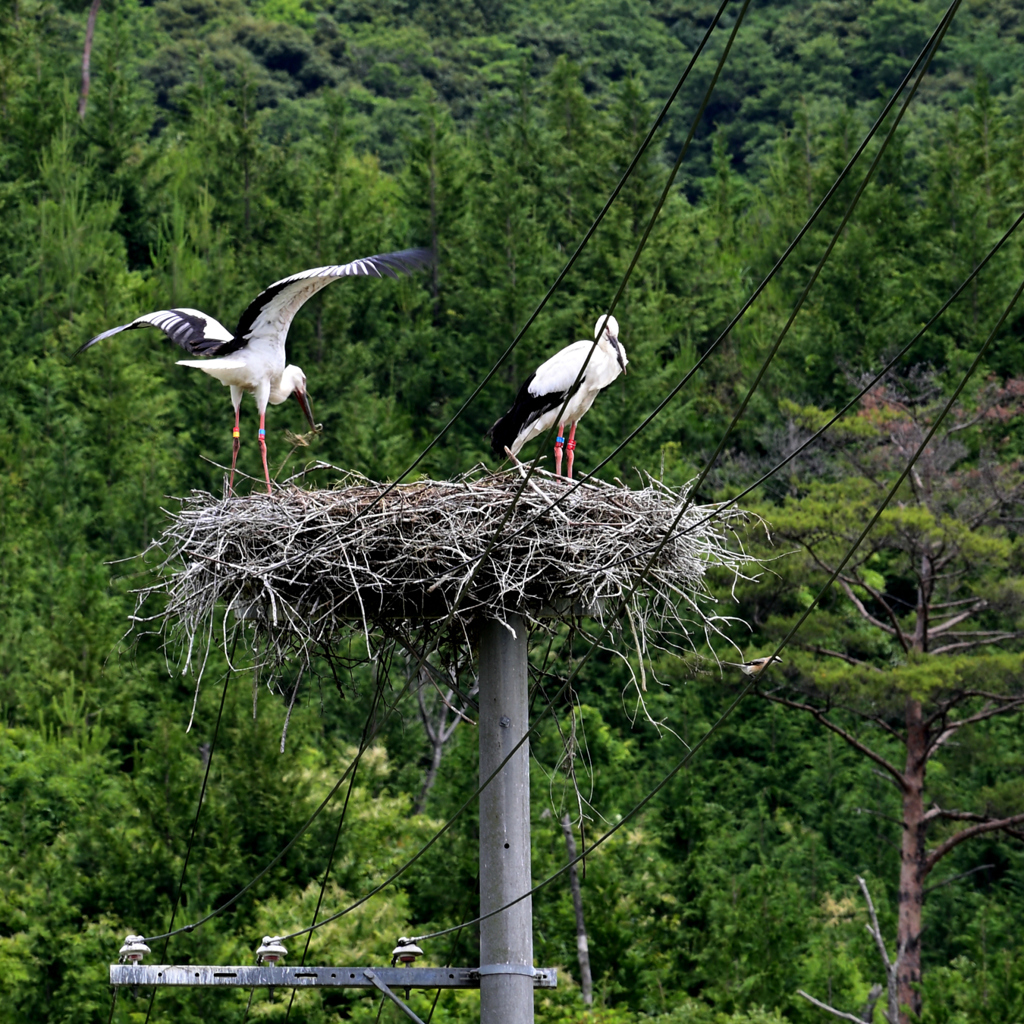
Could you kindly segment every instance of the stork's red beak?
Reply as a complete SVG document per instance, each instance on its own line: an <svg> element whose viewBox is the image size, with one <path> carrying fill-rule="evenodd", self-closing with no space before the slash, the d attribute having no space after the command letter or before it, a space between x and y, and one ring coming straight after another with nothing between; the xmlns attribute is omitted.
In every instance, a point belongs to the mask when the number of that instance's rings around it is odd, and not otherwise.
<svg viewBox="0 0 1024 1024"><path fill-rule="evenodd" d="M303 411L313 431L318 432L321 428L315 421L313 415L309 397L306 392L297 389L294 393L295 397Z"/></svg>

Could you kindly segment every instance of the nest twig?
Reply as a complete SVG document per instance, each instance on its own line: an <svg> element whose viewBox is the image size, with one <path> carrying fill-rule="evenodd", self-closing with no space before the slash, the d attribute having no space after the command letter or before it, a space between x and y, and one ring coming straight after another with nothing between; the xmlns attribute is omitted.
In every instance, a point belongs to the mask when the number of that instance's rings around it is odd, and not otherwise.
<svg viewBox="0 0 1024 1024"><path fill-rule="evenodd" d="M695 646L695 636L705 640L723 624L705 577L716 566L738 580L749 562L735 529L748 514L733 508L702 524L712 506L691 505L641 581L640 576L687 497L651 478L638 490L589 481L552 511L548 504L565 492L565 483L543 472L535 475L536 486L525 490L492 551L482 558L522 481L515 471L491 473L480 467L453 480L403 483L377 502L386 486L350 472L330 490L288 486L273 495L219 498L193 491L151 547L162 554L153 583L137 592L136 629L150 623L178 650L181 669L200 672L217 634L226 648L231 618L256 626L250 641L258 667L279 665L297 653L305 664L316 648L329 650L359 631L373 651L375 638L410 636L445 621L456 636L470 639L479 620L521 614L534 624L586 614L599 619L626 606L615 626L643 661L652 646Z"/></svg>

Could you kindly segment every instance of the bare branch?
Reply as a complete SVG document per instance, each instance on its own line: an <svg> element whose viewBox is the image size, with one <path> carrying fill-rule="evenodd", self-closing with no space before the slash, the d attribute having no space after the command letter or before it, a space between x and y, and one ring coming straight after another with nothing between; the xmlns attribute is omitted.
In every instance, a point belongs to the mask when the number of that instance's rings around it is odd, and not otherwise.
<svg viewBox="0 0 1024 1024"><path fill-rule="evenodd" d="M1018 638L1021 634L1015 633L1006 633L1006 634L995 636L989 639L983 639L972 641L968 641L945 645L928 652L934 655L945 653L954 650L963 650L972 649L981 646L1000 643L1006 640Z"/></svg>
<svg viewBox="0 0 1024 1024"><path fill-rule="evenodd" d="M79 117L84 120L91 83L90 71L91 55L96 22L101 4L101 0L92 0L87 21L85 41L83 51L81 89L78 108Z"/></svg>
<svg viewBox="0 0 1024 1024"><path fill-rule="evenodd" d="M897 978L900 958L902 950L898 948L896 958L890 960L881 931L874 905L864 877L858 875L856 878L867 905L871 924L864 926L873 938L884 966L887 985L887 1008L884 1015L890 1024L897 1024L899 1014L897 992Z"/></svg>
<svg viewBox="0 0 1024 1024"><path fill-rule="evenodd" d="M899 783L890 775L873 768L872 767L871 772L882 780L892 784L898 788L901 788Z"/></svg>
<svg viewBox="0 0 1024 1024"><path fill-rule="evenodd" d="M925 895L935 890L978 872L987 869L994 868L995 864L983 864L964 872L960 873L933 885L923 889L921 894Z"/></svg>
<svg viewBox="0 0 1024 1024"><path fill-rule="evenodd" d="M927 856L922 871L922 877L926 877L938 862L953 849L964 841L989 832L1001 830L1015 825L1024 823L1024 814L1018 814L1010 817L983 822L962 830L947 839L938 846Z"/></svg>
<svg viewBox="0 0 1024 1024"><path fill-rule="evenodd" d="M902 791L906 789L906 782L901 772L886 759L877 753L850 733L827 718L824 713L810 705L795 701L761 690L757 690L758 695L770 701L795 709L804 711L810 714L822 724L889 773Z"/></svg>
<svg viewBox="0 0 1024 1024"><path fill-rule="evenodd" d="M944 632L950 629L954 626L972 617L973 615L987 607L988 603L986 600L979 600L970 608L947 616L944 620L929 626L929 633L933 635Z"/></svg>
<svg viewBox="0 0 1024 1024"><path fill-rule="evenodd" d="M965 718L948 722L929 747L927 754L929 759L936 754L943 745L964 726L987 720L1002 715L1012 713L1024 706L1024 697L1020 697L999 706L988 705L978 712Z"/></svg>
<svg viewBox="0 0 1024 1024"><path fill-rule="evenodd" d="M881 604L889 618L902 645L906 650L907 645L904 641L904 634L900 625L898 616L881 591L869 585L862 580L855 581L866 590L867 590L874 600Z"/></svg>
<svg viewBox="0 0 1024 1024"><path fill-rule="evenodd" d="M467 695L458 685L457 680L447 677L427 660L429 652L424 648L414 643L407 637L403 637L398 640L404 648L417 659L421 666L436 679L441 680L455 692L462 700L466 708L471 708L479 712L479 704L473 698L478 688L477 682Z"/></svg>
<svg viewBox="0 0 1024 1024"><path fill-rule="evenodd" d="M855 658L847 654L814 645L804 644L798 644L799 647L810 652L836 658L852 665L869 668L869 669L878 673L883 671L868 662Z"/></svg>
<svg viewBox="0 0 1024 1024"><path fill-rule="evenodd" d="M870 1024L873 1020L875 1007L884 987L876 982L869 991L868 998L862 1013L862 1019L866 1024Z"/></svg>
<svg viewBox="0 0 1024 1024"><path fill-rule="evenodd" d="M863 603L855 594L850 583L844 577L838 580L844 592L861 616L870 623L888 634L897 638L904 650L908 651L909 647L901 629L886 624L871 614Z"/></svg>
<svg viewBox="0 0 1024 1024"><path fill-rule="evenodd" d="M887 723L880 715L872 714L866 714L862 712L858 712L848 708L844 705L839 705L845 710L849 710L857 714L876 725L901 743L905 743L905 736L896 729Z"/></svg>
<svg viewBox="0 0 1024 1024"><path fill-rule="evenodd" d="M842 1020L853 1022L856 1024L864 1024L863 1018L859 1016L839 1010L824 1003L811 996L801 989L796 992L801 996L820 1009Z"/></svg>
<svg viewBox="0 0 1024 1024"><path fill-rule="evenodd" d="M944 809L936 805L924 814L923 820L927 822L941 818L952 820L973 821L989 821L991 817L971 812L966 812Z"/></svg>
<svg viewBox="0 0 1024 1024"><path fill-rule="evenodd" d="M867 905L871 924L867 929L875 940L879 953L887 972L894 966L888 955L881 932L876 911L864 877L857 875L856 879L863 894Z"/></svg>

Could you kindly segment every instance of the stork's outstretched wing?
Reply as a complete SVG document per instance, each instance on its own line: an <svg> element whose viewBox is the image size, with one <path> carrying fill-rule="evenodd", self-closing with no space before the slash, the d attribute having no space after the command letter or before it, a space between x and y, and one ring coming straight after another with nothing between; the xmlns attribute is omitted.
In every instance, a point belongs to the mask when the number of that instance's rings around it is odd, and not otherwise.
<svg viewBox="0 0 1024 1024"><path fill-rule="evenodd" d="M210 356L222 354L225 349L231 349L234 336L216 319L198 310L187 308L156 311L139 317L130 323L110 329L96 336L82 346L75 354L79 354L98 342L123 331L148 327L155 327L163 331L166 336L186 351L197 356Z"/></svg>
<svg viewBox="0 0 1024 1024"><path fill-rule="evenodd" d="M429 249L410 249L358 259L344 265L319 267L300 272L274 283L262 292L243 313L235 332L235 347L240 347L255 339L263 339L282 346L293 317L304 303L320 290L339 278L354 276L390 277L397 278L401 272L408 274L431 264L433 257ZM230 348L220 354L227 354Z"/></svg>

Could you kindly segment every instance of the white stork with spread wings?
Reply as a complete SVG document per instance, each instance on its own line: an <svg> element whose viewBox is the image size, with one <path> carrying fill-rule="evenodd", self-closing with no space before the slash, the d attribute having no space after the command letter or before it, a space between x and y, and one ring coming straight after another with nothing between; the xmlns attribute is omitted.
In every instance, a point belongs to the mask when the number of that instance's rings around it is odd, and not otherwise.
<svg viewBox="0 0 1024 1024"><path fill-rule="evenodd" d="M615 317L604 315L595 324L595 341L581 340L567 346L539 366L522 385L511 409L488 430L495 456L509 455L514 459L528 441L546 432L557 422L559 426L554 448L556 476L560 475L563 447L567 454L567 478L572 479L576 428L579 420L591 407L599 392L613 382L628 364L625 351L618 339L619 329ZM566 421L571 425L568 440L563 435Z"/></svg>
<svg viewBox="0 0 1024 1024"><path fill-rule="evenodd" d="M314 421L303 370L285 361L285 341L293 318L302 305L316 293L339 278L355 276L398 277L399 273L410 273L432 263L430 250L411 249L366 257L343 265L314 268L292 275L269 286L245 309L233 334L207 313L188 308L162 310L141 316L130 323L103 332L82 346L76 355L100 341L126 330L155 327L197 359L179 360L177 364L201 369L230 388L235 414L230 489L240 445L239 415L242 395L247 392L255 397L260 416L259 439L268 492L272 493L267 460L265 436L265 413L268 404L281 404L294 394L313 429L318 429Z"/></svg>

